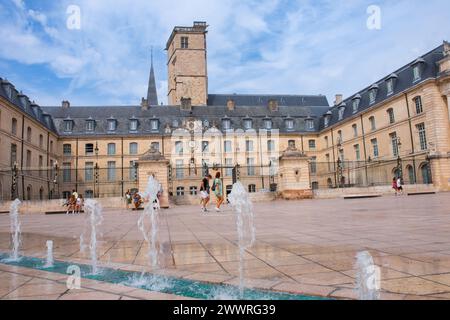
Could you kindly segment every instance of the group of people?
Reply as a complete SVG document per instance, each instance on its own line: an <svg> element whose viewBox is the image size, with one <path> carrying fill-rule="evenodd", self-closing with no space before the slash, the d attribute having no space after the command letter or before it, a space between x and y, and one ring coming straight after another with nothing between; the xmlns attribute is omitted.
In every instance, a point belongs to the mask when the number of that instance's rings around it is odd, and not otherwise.
<svg viewBox="0 0 450 320"><path fill-rule="evenodd" d="M126 208L129 209L131 204L133 210L137 210L145 203L143 202L147 202L139 192L137 189L133 194L129 189L125 194L125 198ZM163 192L162 186L163 185L159 184L159 190L157 194L157 198L153 203L155 204L153 205L155 209L159 209L159 202Z"/></svg>
<svg viewBox="0 0 450 320"><path fill-rule="evenodd" d="M84 204L84 200L82 194L78 194L76 190L73 190L71 195L68 198L64 204L67 208L66 214L80 214L83 210Z"/></svg>
<svg viewBox="0 0 450 320"><path fill-rule="evenodd" d="M403 185L401 177L395 178L394 176L392 183L392 188L394 189L396 197L398 195L403 195Z"/></svg>
<svg viewBox="0 0 450 320"><path fill-rule="evenodd" d="M220 213L221 207L224 201L223 190L223 185L220 172L217 172L213 181L212 187L210 184L210 181L213 177L208 173L202 180L200 188L201 204L201 208L204 213L208 212L207 206L211 199L211 192L213 192L216 199L216 205L215 210Z"/></svg>

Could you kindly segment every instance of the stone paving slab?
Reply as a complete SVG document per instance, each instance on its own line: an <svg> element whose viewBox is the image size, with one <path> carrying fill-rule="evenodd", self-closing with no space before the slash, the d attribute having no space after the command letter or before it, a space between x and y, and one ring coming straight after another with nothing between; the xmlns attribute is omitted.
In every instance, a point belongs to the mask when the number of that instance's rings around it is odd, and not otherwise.
<svg viewBox="0 0 450 320"><path fill-rule="evenodd" d="M278 201L254 204L256 235L256 243L244 255L246 283L248 287L344 299L355 299L355 254L366 249L372 254L375 264L381 268L381 299L450 299L450 193L440 193L432 195L413 197L386 197L369 199L335 200ZM162 211L159 235L162 266L168 276L215 283L238 284L238 251L235 215L227 205L221 214L202 214L197 206L184 206ZM0 263L0 299L174 299L181 297L86 280L81 291L75 292L68 291L65 284L66 276L42 271L8 266ZM54 258L75 263L89 263L89 252L79 252L79 238L85 226L86 215L21 215L22 227L21 255L44 258L46 254L45 241L54 240ZM98 255L101 265L124 270L160 272L149 267L148 247L137 227L138 214L117 209L104 211L104 221L100 229ZM0 218L0 252L10 250L9 217L3 214Z"/></svg>

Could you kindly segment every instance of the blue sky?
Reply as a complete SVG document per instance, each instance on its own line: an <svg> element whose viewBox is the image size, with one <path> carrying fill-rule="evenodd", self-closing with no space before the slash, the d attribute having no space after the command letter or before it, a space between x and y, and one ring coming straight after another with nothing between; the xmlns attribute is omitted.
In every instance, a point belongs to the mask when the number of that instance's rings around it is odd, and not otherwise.
<svg viewBox="0 0 450 320"><path fill-rule="evenodd" d="M441 44L443 40L450 40L450 2L446 0L386 0L382 1L348 0L193 0L187 1L161 0L59 0L0 0L0 77L9 79L20 90L41 105L59 105L62 100L70 100L73 105L138 105L146 92L150 62L150 46L154 47L155 64L158 92L161 101L166 103L167 83L165 44L174 25L191 25L194 20L207 21L209 25L208 50L209 92L215 93L325 94L331 104L336 93L351 95ZM81 10L81 30L71 30L66 27L68 16L66 10L69 5L77 5ZM366 8L376 4L381 10L381 30L368 30L366 23L369 16Z"/></svg>

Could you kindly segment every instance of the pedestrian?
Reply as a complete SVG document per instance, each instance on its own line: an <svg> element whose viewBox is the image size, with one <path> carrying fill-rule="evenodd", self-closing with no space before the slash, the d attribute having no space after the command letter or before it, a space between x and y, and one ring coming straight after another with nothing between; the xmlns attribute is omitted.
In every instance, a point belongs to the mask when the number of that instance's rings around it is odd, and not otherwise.
<svg viewBox="0 0 450 320"><path fill-rule="evenodd" d="M397 184L397 190L402 196L403 194L403 186L401 177L398 177L396 184Z"/></svg>
<svg viewBox="0 0 450 320"><path fill-rule="evenodd" d="M394 176L392 183L392 188L394 189L395 193L396 197L398 193L398 189L397 180Z"/></svg>
<svg viewBox="0 0 450 320"><path fill-rule="evenodd" d="M84 200L82 195L80 194L76 201L76 210L77 214L80 214L83 209L84 204Z"/></svg>
<svg viewBox="0 0 450 320"><path fill-rule="evenodd" d="M132 200L132 196L130 190L127 190L125 194L126 209L129 209L130 204L131 206Z"/></svg>
<svg viewBox="0 0 450 320"><path fill-rule="evenodd" d="M76 190L74 188L72 191L72 196L76 197L75 198L75 200L78 199L79 196Z"/></svg>
<svg viewBox="0 0 450 320"><path fill-rule="evenodd" d="M134 195L133 199L134 201L134 208L135 206L134 210L138 210L141 205L143 202L142 198L138 192L137 191Z"/></svg>
<svg viewBox="0 0 450 320"><path fill-rule="evenodd" d="M210 174L207 174L202 180L200 188L200 194L202 201L201 200L202 210L204 212L208 212L207 207L208 204L210 200L210 186L209 182L212 177Z"/></svg>
<svg viewBox="0 0 450 320"><path fill-rule="evenodd" d="M223 193L223 186L220 172L217 172L215 176L215 177L212 188L211 189L214 193L217 199L216 208L214 209L218 212L222 211L220 209L220 208L224 200Z"/></svg>

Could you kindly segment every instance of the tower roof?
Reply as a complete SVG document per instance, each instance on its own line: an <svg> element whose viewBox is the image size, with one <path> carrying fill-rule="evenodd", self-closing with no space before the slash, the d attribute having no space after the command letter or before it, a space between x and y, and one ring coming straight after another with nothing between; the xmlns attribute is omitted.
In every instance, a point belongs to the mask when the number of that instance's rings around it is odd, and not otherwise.
<svg viewBox="0 0 450 320"><path fill-rule="evenodd" d="M151 51L151 65L149 79L147 97L147 105L149 106L153 105L154 106L158 105L158 100L156 86L153 63L153 48Z"/></svg>

